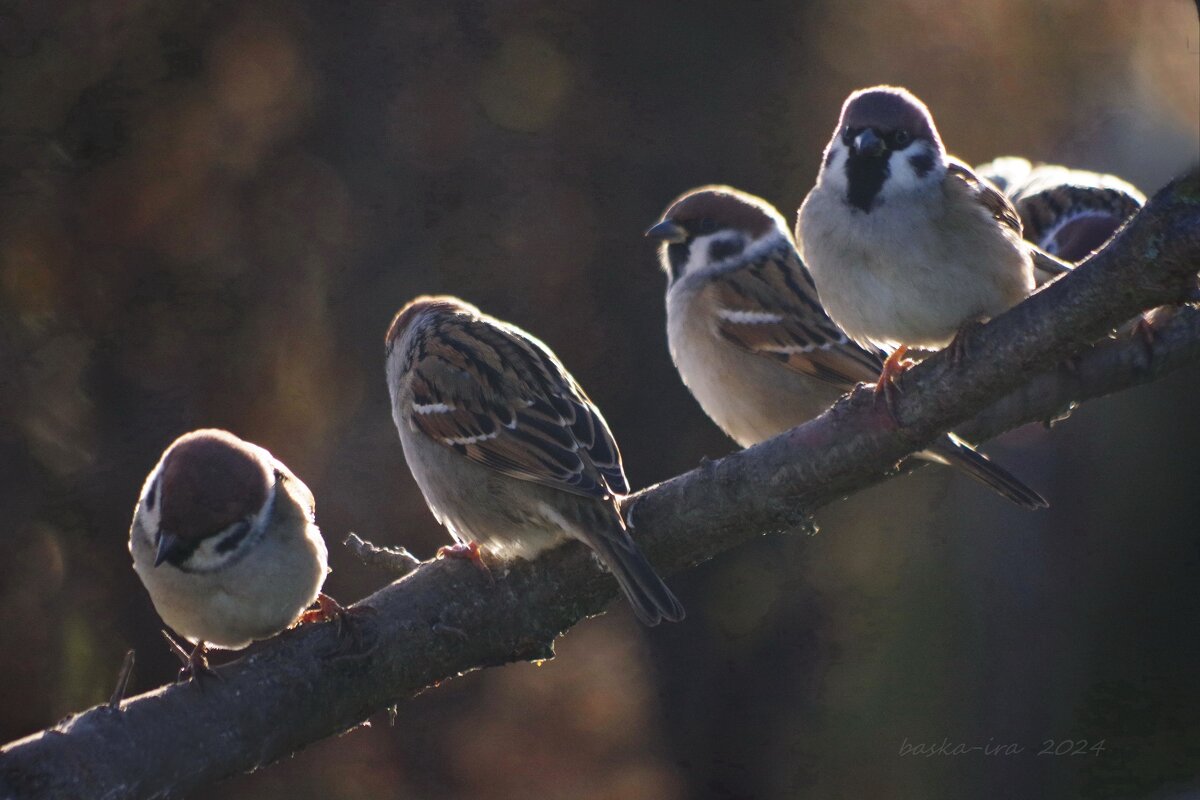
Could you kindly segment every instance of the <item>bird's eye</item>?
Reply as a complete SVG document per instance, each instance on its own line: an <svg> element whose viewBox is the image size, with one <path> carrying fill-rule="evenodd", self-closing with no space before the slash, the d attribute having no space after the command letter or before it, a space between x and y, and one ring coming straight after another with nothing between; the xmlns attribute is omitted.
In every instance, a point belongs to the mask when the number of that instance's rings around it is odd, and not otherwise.
<svg viewBox="0 0 1200 800"><path fill-rule="evenodd" d="M700 223L700 231L705 234L711 233L715 231L717 227L715 221L710 218L704 218Z"/></svg>
<svg viewBox="0 0 1200 800"><path fill-rule="evenodd" d="M893 133L892 137L894 146L898 148L902 148L908 144L911 140L911 135L906 129L899 129Z"/></svg>

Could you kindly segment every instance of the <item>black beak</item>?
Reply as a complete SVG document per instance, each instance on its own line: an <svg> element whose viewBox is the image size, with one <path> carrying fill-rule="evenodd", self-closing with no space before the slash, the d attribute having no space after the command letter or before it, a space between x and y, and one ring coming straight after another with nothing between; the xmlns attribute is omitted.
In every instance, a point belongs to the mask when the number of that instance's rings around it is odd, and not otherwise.
<svg viewBox="0 0 1200 800"><path fill-rule="evenodd" d="M671 220L664 220L645 231L646 237L657 241L671 243L681 243L687 240L688 236L687 232L683 227Z"/></svg>
<svg viewBox="0 0 1200 800"><path fill-rule="evenodd" d="M170 560L172 556L182 554L183 548L178 537L160 529L158 537L158 541L154 565L156 567L160 566L164 561Z"/></svg>
<svg viewBox="0 0 1200 800"><path fill-rule="evenodd" d="M881 155L885 149L884 143L872 128L866 128L854 139L853 148L856 154L868 157L875 157Z"/></svg>

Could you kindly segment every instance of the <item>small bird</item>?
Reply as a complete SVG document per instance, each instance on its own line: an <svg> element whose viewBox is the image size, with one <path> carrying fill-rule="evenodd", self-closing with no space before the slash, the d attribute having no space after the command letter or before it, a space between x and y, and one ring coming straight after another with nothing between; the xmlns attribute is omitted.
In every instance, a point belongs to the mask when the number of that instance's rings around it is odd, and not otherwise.
<svg viewBox="0 0 1200 800"><path fill-rule="evenodd" d="M323 610L341 608L319 592L328 571L326 546L314 519L314 497L306 486L269 452L224 430L202 429L183 434L167 448L145 482L133 515L129 546L135 568L163 621L195 646L183 672L193 675L207 671L206 648L241 649L252 641L268 638L295 624L309 606L320 599Z"/></svg>
<svg viewBox="0 0 1200 800"><path fill-rule="evenodd" d="M1034 264L1049 273L1063 273L1071 267L1023 240L1020 219L1006 196L960 161L947 155L927 106L905 88L880 86L852 92L845 103L815 184L799 210L795 237L827 312L856 343L890 351L877 388L887 390L904 366L906 348L938 349L956 341L955 356L962 356L958 331L995 316L1023 299L1034 290Z"/></svg>
<svg viewBox="0 0 1200 800"><path fill-rule="evenodd" d="M1144 194L1130 183L1116 176L1048 164L1035 165L1022 157L1006 156L976 167L977 174L995 184L1012 202L1021 220L1025 238L1047 252L1069 262L1077 263L1099 248L1130 218L1139 211L1146 201Z"/></svg>
<svg viewBox="0 0 1200 800"><path fill-rule="evenodd" d="M726 186L707 186L687 192L671 204L660 221L645 233L661 243L660 261L669 278L666 299L669 349L680 375L710 418L740 445L751 446L815 417L859 382L874 381L882 367L882 354L854 344L824 312L809 274L802 263L783 217L767 201ZM1016 503L1030 509L1048 505L1041 496L955 436L947 434L918 456L956 467Z"/></svg>
<svg viewBox="0 0 1200 800"><path fill-rule="evenodd" d="M484 547L500 556L531 557L572 537L586 543L614 576L639 619L648 625L684 619L684 609L636 546L619 511L618 498L630 492L618 448L600 412L546 345L520 328L488 316L456 297L423 295L398 311L386 335L388 385L394 419L410 469L434 515L459 544L450 554Z"/></svg>

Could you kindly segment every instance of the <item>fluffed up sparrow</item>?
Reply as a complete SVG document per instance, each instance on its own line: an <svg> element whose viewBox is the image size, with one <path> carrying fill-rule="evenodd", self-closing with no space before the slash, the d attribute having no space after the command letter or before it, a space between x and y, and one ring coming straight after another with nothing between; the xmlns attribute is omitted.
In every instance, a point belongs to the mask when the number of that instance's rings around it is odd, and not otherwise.
<svg viewBox="0 0 1200 800"><path fill-rule="evenodd" d="M546 345L520 328L491 317L457 298L443 296L416 298L397 313L387 333L387 378L394 420L410 468L432 512L459 543L485 547L500 556L529 558L570 538L583 541L612 573L639 619L647 625L684 619L684 609L633 542L619 511L618 498L630 492L618 448L600 412Z"/></svg>
<svg viewBox="0 0 1200 800"><path fill-rule="evenodd" d="M1022 239L1021 221L1007 197L961 162L947 154L927 107L905 88L882 86L855 91L846 100L815 184L800 207L795 238L827 312L856 343L891 351L879 384L882 389L901 368L906 348L939 349L951 343L962 328L991 318L1019 302L1034 290L1034 264L1048 273L1064 272L1070 267Z"/></svg>
<svg viewBox="0 0 1200 800"><path fill-rule="evenodd" d="M859 382L874 380L881 373L882 355L853 343L824 312L810 276L799 257L783 216L765 200L723 185L696 188L677 199L646 235L662 243L659 258L669 278L666 297L669 350L683 381L716 424L743 447L755 444L815 417ZM947 434L919 456L954 466L1026 509L1046 507L1044 498L956 437Z"/></svg>
<svg viewBox="0 0 1200 800"><path fill-rule="evenodd" d="M326 545L314 520L314 497L304 483L268 451L222 430L202 429L181 435L166 450L145 481L131 524L129 547L135 568L163 622L196 646L189 668L201 667L206 646L233 650L272 636L294 624L318 597L328 570Z"/></svg>

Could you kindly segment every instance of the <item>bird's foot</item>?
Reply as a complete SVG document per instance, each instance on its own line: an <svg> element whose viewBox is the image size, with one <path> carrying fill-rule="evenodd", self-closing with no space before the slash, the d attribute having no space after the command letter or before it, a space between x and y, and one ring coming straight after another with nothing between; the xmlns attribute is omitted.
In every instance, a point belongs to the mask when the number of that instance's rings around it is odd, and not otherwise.
<svg viewBox="0 0 1200 800"><path fill-rule="evenodd" d="M177 677L177 682L194 681L198 687L203 688L204 680L211 679L218 679L219 675L210 667L207 658L207 644L202 641L198 642L190 652L185 649L170 635L164 630L162 634L169 644L174 654L181 660L182 666Z"/></svg>
<svg viewBox="0 0 1200 800"><path fill-rule="evenodd" d="M364 642L363 629L362 625L365 618L374 613L375 609L368 606L355 606L347 608L323 592L318 594L315 607L304 612L297 621L297 625L325 622L333 622L336 626L336 630L339 640L348 640L352 643L354 651L362 649Z"/></svg>
<svg viewBox="0 0 1200 800"><path fill-rule="evenodd" d="M898 396L903 390L899 383L904 372L912 366L913 362L904 358L908 348L901 344L885 360L880 376L874 388L875 400L877 404L882 400L885 406L890 422L897 427L899 423L895 408Z"/></svg>
<svg viewBox="0 0 1200 800"><path fill-rule="evenodd" d="M469 560L487 576L489 582L494 583L494 577L484 561L482 556L482 552L477 542L461 542L451 545L440 547L435 555L437 559L455 558Z"/></svg>
<svg viewBox="0 0 1200 800"><path fill-rule="evenodd" d="M948 346L951 362L955 367L959 366L969 357L969 348L966 340L972 331L982 327L982 323L976 320L967 320L958 330Z"/></svg>

